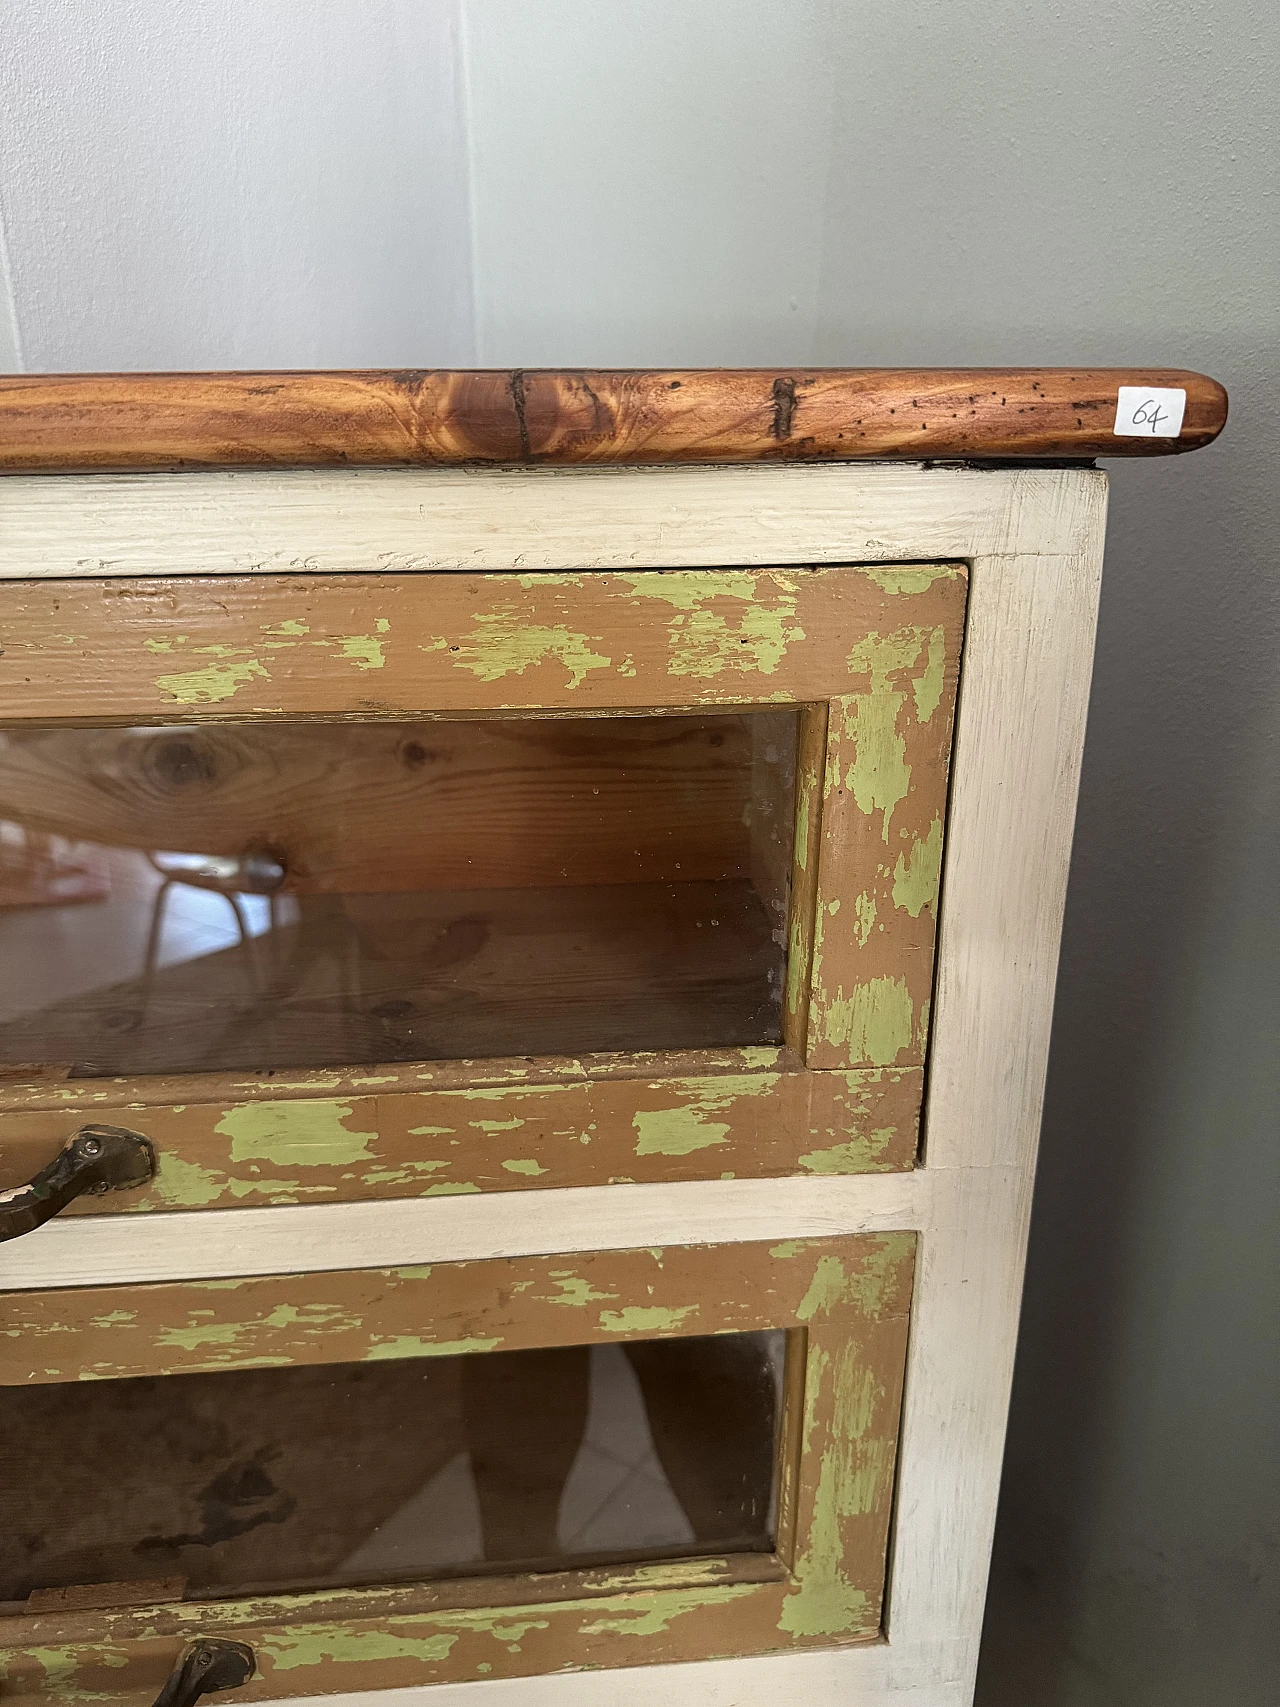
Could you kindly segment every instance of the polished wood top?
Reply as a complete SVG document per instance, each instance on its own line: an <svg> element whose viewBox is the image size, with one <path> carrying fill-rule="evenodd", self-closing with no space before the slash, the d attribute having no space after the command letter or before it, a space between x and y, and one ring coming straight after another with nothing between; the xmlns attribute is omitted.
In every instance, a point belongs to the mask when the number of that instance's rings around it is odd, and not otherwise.
<svg viewBox="0 0 1280 1707"><path fill-rule="evenodd" d="M868 459L1062 461L1178 453L1208 444L1226 424L1227 398L1223 387L1204 375L1169 369L677 370L673 371L431 370L261 373L22 375L0 378L0 471L70 471L367 465L731 463ZM1117 437L1117 403L1122 386L1185 392L1185 411L1177 437L1145 432Z"/></svg>

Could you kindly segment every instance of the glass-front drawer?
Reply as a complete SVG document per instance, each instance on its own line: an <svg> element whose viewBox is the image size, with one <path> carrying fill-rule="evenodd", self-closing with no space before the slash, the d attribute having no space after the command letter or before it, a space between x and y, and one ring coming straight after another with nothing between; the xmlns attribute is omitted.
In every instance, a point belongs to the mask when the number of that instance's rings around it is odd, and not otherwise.
<svg viewBox="0 0 1280 1707"><path fill-rule="evenodd" d="M277 576L23 583L0 586L0 1192L22 1190L85 1123L135 1131L152 1149L152 1173L124 1189L73 1195L70 1213L245 1205L639 1180L837 1173L910 1166L916 1145L966 582L961 564L871 568L513 575Z"/></svg>
<svg viewBox="0 0 1280 1707"><path fill-rule="evenodd" d="M252 1649L255 1675L243 1698L329 1692L867 1641L879 1634L915 1237L897 1233L837 1240L533 1257L423 1267L11 1294L0 1355L0 1687L7 1702L150 1701L191 1641L232 1640Z"/></svg>

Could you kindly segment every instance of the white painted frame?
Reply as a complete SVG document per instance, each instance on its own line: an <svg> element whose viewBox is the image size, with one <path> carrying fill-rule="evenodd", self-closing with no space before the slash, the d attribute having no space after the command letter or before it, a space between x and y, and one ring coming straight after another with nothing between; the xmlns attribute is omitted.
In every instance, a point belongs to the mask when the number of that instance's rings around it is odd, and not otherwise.
<svg viewBox="0 0 1280 1707"><path fill-rule="evenodd" d="M967 1707L972 1701L1009 1394L1068 865L1091 668L1106 505L1106 477L1093 469L993 471L857 463L843 466L516 472L436 470L7 477L0 481L0 578L196 573L575 569L967 559L971 576L946 842L922 1166L910 1174L563 1189L528 1194L71 1219L0 1249L2 1290L390 1265L684 1242L731 1242L914 1228L922 1235L910 1341L885 1640L869 1647L326 1697L329 1707L777 1707Z"/></svg>

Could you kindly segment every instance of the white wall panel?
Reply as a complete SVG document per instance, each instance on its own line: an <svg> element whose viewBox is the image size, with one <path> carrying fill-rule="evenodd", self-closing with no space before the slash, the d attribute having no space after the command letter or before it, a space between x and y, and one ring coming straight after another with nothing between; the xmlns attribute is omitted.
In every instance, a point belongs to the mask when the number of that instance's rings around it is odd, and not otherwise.
<svg viewBox="0 0 1280 1707"><path fill-rule="evenodd" d="M456 0L269 0L182 0L9 0L0 65L0 197L24 367L29 371L458 364L472 359L469 224Z"/></svg>
<svg viewBox="0 0 1280 1707"><path fill-rule="evenodd" d="M464 0L471 89L479 348L485 366L698 366L806 363L812 354L832 96L816 0L609 0Z"/></svg>

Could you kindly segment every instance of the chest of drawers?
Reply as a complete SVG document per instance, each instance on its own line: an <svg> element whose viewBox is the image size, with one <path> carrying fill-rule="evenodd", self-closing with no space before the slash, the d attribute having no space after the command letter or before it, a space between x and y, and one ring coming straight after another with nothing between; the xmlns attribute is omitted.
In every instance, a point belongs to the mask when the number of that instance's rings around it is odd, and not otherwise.
<svg viewBox="0 0 1280 1707"><path fill-rule="evenodd" d="M1180 440L1109 440L1121 375L250 376L28 382L9 395L0 561L0 1698L26 1704L355 1697L423 1688L422 1702L524 1702L961 1703L970 1699L998 1480L1101 564L1106 477L1078 461L1104 448L1189 448L1221 426L1219 388L1190 375ZM1065 465L959 466L980 453Z"/></svg>

